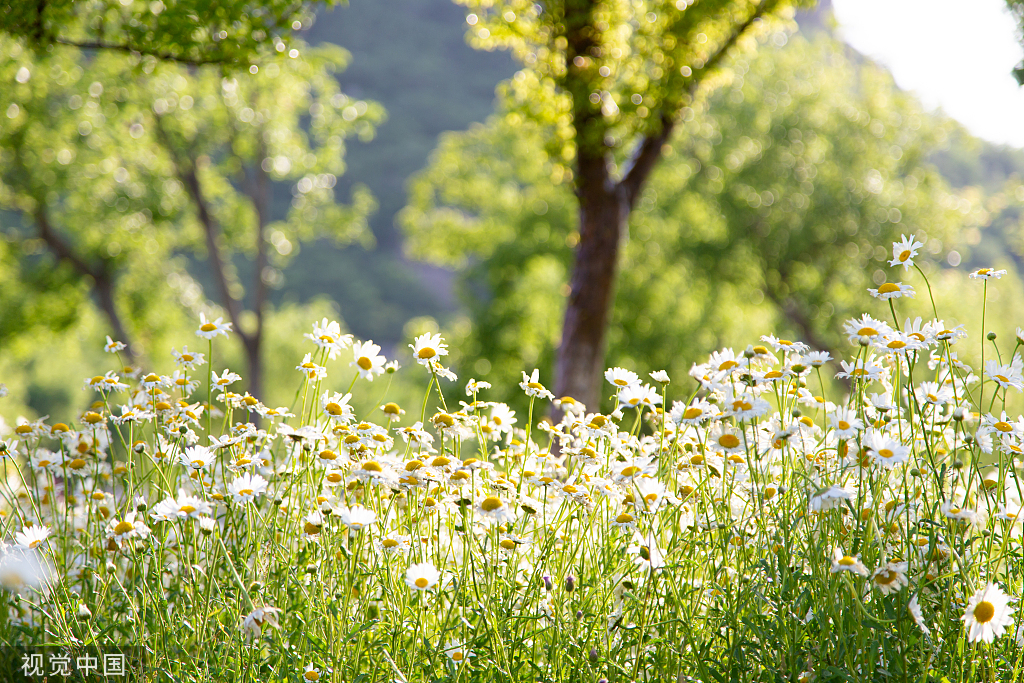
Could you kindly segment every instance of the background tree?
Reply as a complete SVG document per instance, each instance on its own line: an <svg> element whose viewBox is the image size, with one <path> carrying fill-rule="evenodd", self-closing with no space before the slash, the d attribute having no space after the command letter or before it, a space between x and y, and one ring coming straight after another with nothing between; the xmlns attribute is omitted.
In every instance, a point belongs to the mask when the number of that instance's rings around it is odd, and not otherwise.
<svg viewBox="0 0 1024 683"><path fill-rule="evenodd" d="M604 359L605 337L620 243L628 215L633 210L682 113L702 85L708 85L725 55L739 42L751 36L758 27L793 4L780 0L720 0L699 2L655 0L629 1L564 0L541 5L525 1L461 0L472 10L470 36L479 47L509 47L524 64L523 76L510 84L523 115L544 125L548 152L570 164L578 206L579 233L556 365L555 391L596 405Z"/></svg>
<svg viewBox="0 0 1024 683"><path fill-rule="evenodd" d="M107 50L88 60L72 47L37 54L23 48L21 40L5 39L0 72L15 86L0 93L0 107L8 121L0 131L0 198L4 208L18 212L21 218L3 221L10 246L4 253L22 272L47 273L38 251L43 248L62 265L51 275L37 276L40 291L62 286L79 296L89 287L108 320L113 334L129 342L136 329L157 330L168 300L165 283L172 274L180 282L192 282L180 253L205 258L209 268L198 274L214 291L245 346L252 392L259 393L264 314L269 288L280 283L281 271L301 241L327 236L343 242L367 238L365 219L374 204L367 191L356 189L351 207L336 205L333 188L344 167L345 139L354 136L369 137L383 113L378 106L341 94L334 73L343 67L347 56L338 48L323 47L265 61L260 68L231 73L212 66L198 69ZM271 214L272 181L284 181L294 187L290 210L279 216ZM27 309L14 319L28 321L34 318ZM251 284L243 288L236 263Z"/></svg>
<svg viewBox="0 0 1024 683"><path fill-rule="evenodd" d="M911 96L899 91L885 72L850 59L841 44L823 37L812 44L803 39L776 32L755 59L737 58L730 65L731 81L709 99L683 111L682 120L630 216L608 338L610 361L647 369L665 368L680 381L698 356L723 343L747 343L772 328L829 350L843 344L834 321L860 311L862 290L878 282L890 254L881 244L913 232L927 245L924 256L938 254L944 240L973 218L960 213L961 204L926 159L945 143L947 125L925 114ZM520 370L551 361L567 297L569 275L580 230L571 186L551 180L561 176L563 158L544 150L550 131L522 113L515 81L502 90L500 110L485 126L445 137L427 170L414 183L404 220L413 253L464 270L463 289L473 323L466 339L452 346L465 349L462 367L480 374L495 364L488 376L496 387L510 385Z"/></svg>
<svg viewBox="0 0 1024 683"><path fill-rule="evenodd" d="M35 48L49 50L62 45L94 50L110 50L197 65L214 63L246 66L265 59L268 47L281 45L281 52L289 49L287 42L293 33L311 22L314 3L291 0L218 0L158 0L151 2L137 2L118 0L93 0L89 2L70 0L0 1L0 33L23 39ZM338 0L326 0L316 4L336 5Z"/></svg>

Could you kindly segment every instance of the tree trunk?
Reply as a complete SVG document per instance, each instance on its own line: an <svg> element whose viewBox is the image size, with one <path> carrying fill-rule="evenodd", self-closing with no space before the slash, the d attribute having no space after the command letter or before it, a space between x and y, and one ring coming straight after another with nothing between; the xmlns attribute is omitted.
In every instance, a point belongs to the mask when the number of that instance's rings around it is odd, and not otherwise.
<svg viewBox="0 0 1024 683"><path fill-rule="evenodd" d="M600 410L601 384L605 346L605 334L614 293L614 285L620 240L629 210L628 197L623 188L609 181L604 158L579 159L579 238L571 281L571 289L565 312L562 340L558 350L555 385L557 396L569 396L584 403L594 412Z"/></svg>

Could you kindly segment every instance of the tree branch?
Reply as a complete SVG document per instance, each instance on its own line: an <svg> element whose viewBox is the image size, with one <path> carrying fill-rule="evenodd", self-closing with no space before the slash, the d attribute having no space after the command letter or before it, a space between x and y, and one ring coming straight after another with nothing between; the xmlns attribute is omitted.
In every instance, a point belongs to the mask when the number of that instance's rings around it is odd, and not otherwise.
<svg viewBox="0 0 1024 683"><path fill-rule="evenodd" d="M231 295L222 254L217 241L220 234L220 226L211 212L196 173L195 161L175 148L162 124L162 117L155 115L156 129L158 137L171 157L176 173L192 200L196 210L197 217L204 231L209 261L220 297L236 332L246 345L251 343L249 336L241 329L240 322L241 313L240 302Z"/></svg>
<svg viewBox="0 0 1024 683"><path fill-rule="evenodd" d="M658 132L645 135L626 167L618 186L625 193L630 209L632 209L646 180L661 158L663 145L667 143L674 129L677 117L681 108L681 104L660 113L660 128ZM777 3L766 1L757 7L748 19L736 27L729 37L691 78L688 89L689 100L693 98L704 79L715 70L734 45L759 19L768 14Z"/></svg>
<svg viewBox="0 0 1024 683"><path fill-rule="evenodd" d="M104 50L125 52L131 54L151 56L164 61L171 61L193 66L200 66L212 64L227 64L231 61L221 58L192 58L170 52L151 49L134 45L109 43L102 41L75 41L57 37L53 37L52 42L60 45L90 50Z"/></svg>
<svg viewBox="0 0 1024 683"><path fill-rule="evenodd" d="M55 231L42 203L37 201L37 205L34 215L39 234L50 250L59 260L65 261L83 275L93 279L93 288L100 306L107 318L115 339L126 344L126 352L131 362L137 357L132 349L132 341L122 321L115 304L115 281L106 263L100 267L92 266L79 256Z"/></svg>

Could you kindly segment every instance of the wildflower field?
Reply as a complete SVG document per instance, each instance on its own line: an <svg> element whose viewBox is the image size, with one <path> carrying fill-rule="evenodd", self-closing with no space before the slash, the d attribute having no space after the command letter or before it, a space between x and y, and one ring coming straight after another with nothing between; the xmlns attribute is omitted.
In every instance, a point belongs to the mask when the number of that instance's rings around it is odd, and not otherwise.
<svg viewBox="0 0 1024 683"><path fill-rule="evenodd" d="M983 311L981 331L901 314L905 297L931 295L912 236L893 244L892 281L869 291L892 315L847 320L848 359L767 334L743 350L719 349L684 378L612 367L604 376L616 409L606 415L548 391L538 370L521 375L527 414L489 400L486 381L460 382L444 362L449 349L437 333L416 338L407 369L383 357L373 342L356 342L328 319L312 325L307 354L296 362L294 403L276 408L233 390L243 378L218 363L218 347L233 330L220 320L201 319L196 344L172 351L176 370L169 376L122 366L119 341L107 339L111 365L84 382L94 401L81 415L19 423L0 448L7 475L0 484L0 643L78 654L100 648L131 648L130 680L165 681L935 681L1020 681L1024 641L1015 604L1022 590L1020 459L1024 418L1005 414L1007 400L1024 389L1023 330L1008 341L985 333L984 308L1003 271L980 269L963 295ZM386 393L396 371L422 380L422 403L398 406ZM5 652L3 681L28 674L18 653ZM374 397L373 409L361 415L350 405L354 392ZM324 391L327 374L351 379L348 392ZM966 348L980 354L981 366L968 367Z"/></svg>

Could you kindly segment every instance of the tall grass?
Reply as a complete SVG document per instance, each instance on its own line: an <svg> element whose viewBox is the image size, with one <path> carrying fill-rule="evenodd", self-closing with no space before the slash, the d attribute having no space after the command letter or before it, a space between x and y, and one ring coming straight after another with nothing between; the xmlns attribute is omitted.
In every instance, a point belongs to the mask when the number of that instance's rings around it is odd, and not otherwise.
<svg viewBox="0 0 1024 683"><path fill-rule="evenodd" d="M133 645L146 651L137 678L149 680L458 681L1009 681L1021 678L1024 637L1013 619L1022 579L1020 459L1024 418L1004 415L1008 392L1024 389L1020 333L1007 344L978 335L983 365L972 370L956 354L969 343L965 329L900 316L911 286L892 283L871 292L889 305L889 320L867 316L845 323L851 354L841 361L769 334L740 352L723 348L682 378L654 372L650 382L620 367L605 375L618 407L612 414L595 414L566 396L554 401L560 421L546 420L552 398L537 373L522 375L528 415L488 401L486 382L470 381L458 406L446 401L438 386L458 380L443 364L447 349L437 334L418 337L406 370L423 378L423 402L402 406L387 402L387 385L397 368L369 344L355 344L327 319L313 325L307 357L297 362L295 403L274 410L230 389L239 380L217 364L217 343L231 326L203 319L196 349L175 352L178 369L172 377L122 368L111 340L112 370L84 381L97 401L75 420L22 422L0 448L3 458L0 582L0 643L62 647L73 653L95 646ZM323 391L324 374L351 376L350 391L382 397L368 414L355 415L350 395ZM911 239L894 245L894 265L930 294ZM999 273L980 271L972 296L982 309Z"/></svg>

